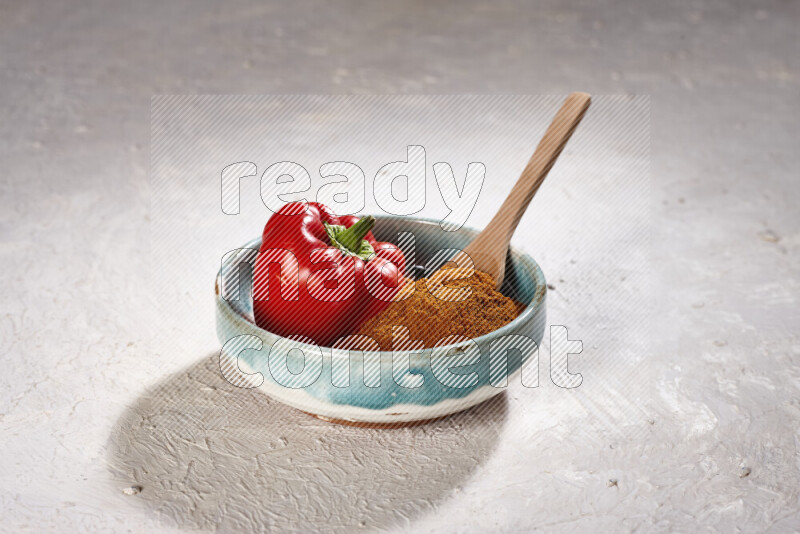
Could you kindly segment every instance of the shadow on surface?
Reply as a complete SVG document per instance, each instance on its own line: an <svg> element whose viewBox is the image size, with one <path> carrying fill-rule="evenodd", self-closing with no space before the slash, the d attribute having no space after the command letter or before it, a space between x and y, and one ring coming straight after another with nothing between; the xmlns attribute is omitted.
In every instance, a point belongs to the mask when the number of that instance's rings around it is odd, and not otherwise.
<svg viewBox="0 0 800 534"><path fill-rule="evenodd" d="M225 532L273 530L284 531L348 531L356 527L378 528L405 521L431 509L471 476L492 452L507 416L507 401L505 393L467 411L422 426L384 430L355 428L323 422L279 403L256 390L237 389L222 378L216 354L171 377L140 397L118 421L109 441L109 465L121 488L139 484L144 490L136 496L167 522L186 528Z"/></svg>

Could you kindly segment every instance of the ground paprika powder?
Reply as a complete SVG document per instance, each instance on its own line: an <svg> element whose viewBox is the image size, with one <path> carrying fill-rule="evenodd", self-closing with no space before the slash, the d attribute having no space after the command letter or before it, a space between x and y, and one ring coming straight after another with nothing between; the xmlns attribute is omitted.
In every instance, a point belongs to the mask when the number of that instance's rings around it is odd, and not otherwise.
<svg viewBox="0 0 800 534"><path fill-rule="evenodd" d="M408 328L411 340L422 340L425 347L432 347L441 339L452 334L475 338L489 333L509 323L519 315L522 306L495 289L495 281L491 276L483 272L475 271L471 277L449 281L443 285L448 288L471 286L471 294L466 300L452 302L438 298L429 292L428 278L415 281L415 289L410 297L393 302L384 310L362 324L357 333L374 338L385 352L392 350L393 326L404 326ZM412 287L409 282L396 298L402 299L405 293Z"/></svg>

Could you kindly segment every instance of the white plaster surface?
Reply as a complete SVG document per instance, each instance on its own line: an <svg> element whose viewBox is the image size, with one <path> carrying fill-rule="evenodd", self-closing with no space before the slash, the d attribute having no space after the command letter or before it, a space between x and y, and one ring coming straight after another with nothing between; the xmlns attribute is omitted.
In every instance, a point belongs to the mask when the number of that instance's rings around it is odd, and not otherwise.
<svg viewBox="0 0 800 534"><path fill-rule="evenodd" d="M1 2L0 8L0 161L3 165L0 255L6 287L0 324L4 372L0 374L0 530L11 532L355 531L422 532L618 531L791 532L800 530L800 343L798 339L798 105L800 98L800 4L793 2L594 2L334 3L86 2ZM255 393L232 389L218 374L211 294L186 294L181 302L195 311L193 333L167 354L152 345L152 311L158 303L150 291L150 186L148 178L151 95L159 93L563 93L650 94L652 115L650 233L654 305L650 349L637 373L638 387L513 388L489 405L428 426L388 431L351 429L316 421ZM542 266L556 288L549 297L551 324L592 315L592 308L574 309L593 289L582 284L578 267L600 259L589 255L570 268L569 258L545 257ZM512 184L488 194L471 224L479 227ZM214 274L203 267L186 284L208 285ZM614 312L638 321L643 311L619 306ZM565 185L555 197L580 197L581 190ZM581 358L602 359L587 339Z"/></svg>

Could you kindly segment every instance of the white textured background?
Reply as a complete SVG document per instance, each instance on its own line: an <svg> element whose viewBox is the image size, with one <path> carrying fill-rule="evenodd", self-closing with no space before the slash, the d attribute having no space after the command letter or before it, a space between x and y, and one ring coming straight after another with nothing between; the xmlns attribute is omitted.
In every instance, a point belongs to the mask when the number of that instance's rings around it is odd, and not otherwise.
<svg viewBox="0 0 800 534"><path fill-rule="evenodd" d="M167 6L146 2L1 3L0 16L0 161L3 165L0 255L7 289L0 325L5 370L0 376L0 529L11 531L181 531L189 528L327 530L446 532L616 530L794 531L800 529L800 347L798 328L797 108L800 98L800 4L791 2L595 3L393 3L380 6L361 2L269 4L174 2ZM647 373L651 386L637 417L619 407L631 403L626 391L588 397L534 389L534 407L514 390L484 411L418 429L366 434L317 423L256 396L233 395L220 386L210 358L217 347L209 327L180 354L165 354L150 346L149 320L154 304L148 293L150 96L157 93L496 93L563 94L573 89L602 94L651 95L651 236L655 316ZM565 314L587 289L561 273L546 272L556 288L549 301ZM200 324L212 324L211 298L190 295ZM133 480L143 483L143 493L129 497L120 491Z"/></svg>

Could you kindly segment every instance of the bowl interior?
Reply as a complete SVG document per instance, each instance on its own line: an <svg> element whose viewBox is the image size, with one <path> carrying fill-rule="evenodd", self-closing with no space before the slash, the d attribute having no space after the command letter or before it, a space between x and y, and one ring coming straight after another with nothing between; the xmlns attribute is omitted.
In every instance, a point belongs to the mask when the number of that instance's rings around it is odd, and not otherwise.
<svg viewBox="0 0 800 534"><path fill-rule="evenodd" d="M377 220L374 231L377 240L397 243L404 252L408 266L416 266L408 272L416 279L426 276L434 272L458 251L466 247L478 233L475 229L463 228L450 232L442 230L439 221L404 217L376 216ZM505 278L501 289L502 293L526 306L520 316L508 325L486 336L491 336L512 329L516 323L526 320L543 303L546 287L544 275L534 260L512 247L507 258ZM247 243L237 254L225 259L218 280L219 288L233 312L253 324L252 289L252 269L247 267L247 263L253 263L261 242L260 238Z"/></svg>

